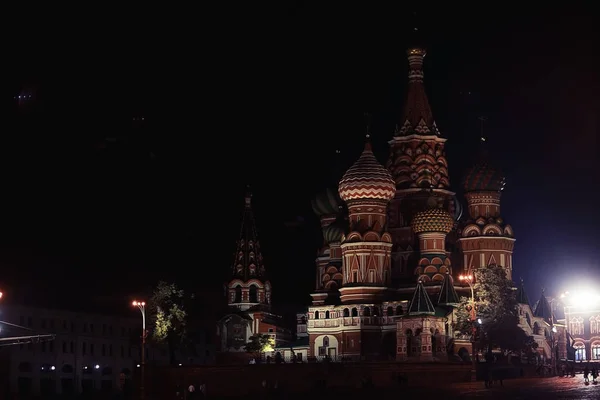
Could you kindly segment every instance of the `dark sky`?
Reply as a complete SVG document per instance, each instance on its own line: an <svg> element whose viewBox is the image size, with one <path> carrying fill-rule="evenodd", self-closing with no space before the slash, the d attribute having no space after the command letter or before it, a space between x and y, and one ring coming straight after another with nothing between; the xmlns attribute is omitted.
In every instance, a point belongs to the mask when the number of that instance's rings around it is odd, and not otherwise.
<svg viewBox="0 0 600 400"><path fill-rule="evenodd" d="M161 278L180 281L197 290L220 292L222 280L229 271L242 212L244 185L253 184L256 215L266 263L274 284L274 301L281 304L305 303L313 286L318 224L310 209L310 199L331 180L331 167L336 148L342 149L342 164L349 166L363 150L364 112L372 113L372 136L378 160L385 163L394 126L399 122L407 77L406 47L414 41L412 10L355 8L346 10L283 4L269 9L208 10L194 17L141 16L113 23L104 20L34 25L30 30L15 31L5 59L10 60L3 90L3 140L0 149L3 210L0 228L0 282L19 295L51 302L60 298L76 299L112 298L118 303L130 293L139 293ZM508 182L503 199L503 217L513 225L517 239L514 276L526 279L531 297L536 299L542 286L555 290L571 288L597 271L596 250L599 218L597 213L599 76L597 15L591 9L512 15L509 10L419 13L419 39L427 46L426 85L436 121L447 141L452 186L459 192L461 174L474 158L479 136L479 115L487 115L486 131L496 164L504 169ZM32 93L32 100L18 106L12 96ZM144 116L145 129L132 129L132 118Z"/></svg>

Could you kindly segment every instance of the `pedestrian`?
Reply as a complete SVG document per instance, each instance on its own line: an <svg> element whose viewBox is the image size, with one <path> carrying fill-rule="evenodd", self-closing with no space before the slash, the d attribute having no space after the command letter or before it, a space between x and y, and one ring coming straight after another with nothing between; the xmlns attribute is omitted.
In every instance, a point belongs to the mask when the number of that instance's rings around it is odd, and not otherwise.
<svg viewBox="0 0 600 400"><path fill-rule="evenodd" d="M598 371L595 365L592 369L591 374L592 374L593 382L591 383L596 384L597 384Z"/></svg>
<svg viewBox="0 0 600 400"><path fill-rule="evenodd" d="M586 365L583 372L584 378L584 382L585 384L589 384L589 375L590 371L588 365Z"/></svg>
<svg viewBox="0 0 600 400"><path fill-rule="evenodd" d="M196 390L194 385L192 384L190 384L188 388L188 394L187 399L194 399L196 398L195 393Z"/></svg>

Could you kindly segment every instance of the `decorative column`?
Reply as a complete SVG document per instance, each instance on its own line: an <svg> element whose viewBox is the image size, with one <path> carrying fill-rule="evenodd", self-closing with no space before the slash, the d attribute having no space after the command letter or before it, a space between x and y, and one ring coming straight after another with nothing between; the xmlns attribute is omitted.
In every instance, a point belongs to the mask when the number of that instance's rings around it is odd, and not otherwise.
<svg viewBox="0 0 600 400"><path fill-rule="evenodd" d="M407 357L407 338L403 328L403 323L401 318L396 324L397 328L396 330L397 342L397 348L396 361L406 361Z"/></svg>
<svg viewBox="0 0 600 400"><path fill-rule="evenodd" d="M430 330L431 326L431 321L426 316L423 320L423 329L420 335L421 337L421 350L419 358L420 361L433 361L432 347L431 334Z"/></svg>

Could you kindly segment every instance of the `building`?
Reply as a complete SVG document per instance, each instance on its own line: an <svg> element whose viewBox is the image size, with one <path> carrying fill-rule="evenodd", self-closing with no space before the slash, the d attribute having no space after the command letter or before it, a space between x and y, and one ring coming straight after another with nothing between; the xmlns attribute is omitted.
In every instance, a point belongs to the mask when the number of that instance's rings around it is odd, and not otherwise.
<svg viewBox="0 0 600 400"><path fill-rule="evenodd" d="M271 312L271 287L264 264L252 209L252 194L248 188L245 198L244 209L239 238L237 241L230 279L226 286L226 291L228 310L218 323L217 334L219 344L220 362L224 363L244 360L250 357L245 352L245 346L251 336L259 334L269 335L273 340L273 346L266 352L266 356L275 355L274 348L283 346L291 341L292 333L285 325L280 316Z"/></svg>
<svg viewBox="0 0 600 400"><path fill-rule="evenodd" d="M600 296L586 293L572 294L567 292L559 299L561 304L564 308L564 314L559 317L558 322L564 326L566 331L565 346L561 349L565 358L579 362L586 361L600 362Z"/></svg>
<svg viewBox="0 0 600 400"><path fill-rule="evenodd" d="M423 84L423 66L425 50L411 47L408 51L408 91L401 119L390 141L390 155L385 167L379 163L372 151L368 134L363 152L341 178L337 187L328 188L313 201L313 209L320 218L324 242L316 261L316 283L307 315L308 358L340 360L348 359L445 360L449 351L463 355L472 352L470 341L453 331L454 311L460 296L470 297L470 287L457 280L459 275L471 275L475 269L492 265L504 267L508 278L512 279L514 232L501 215L501 197L505 182L501 171L491 166L482 145L482 154L462 179L468 213L463 217L461 201L451 189L445 150L446 141L435 122ZM534 325L553 328L556 321L546 318L543 310L532 310L528 303L523 311L524 325L542 344L540 352L549 357L552 353L541 327L535 332ZM528 324L526 314L533 325Z"/></svg>
<svg viewBox="0 0 600 400"><path fill-rule="evenodd" d="M141 318L126 318L117 316L101 315L14 305L2 305L2 330L0 336L10 336L14 338L13 345L0 348L1 361L7 372L0 380L0 386L11 392L36 395L57 393L74 394L93 391L102 391L111 392L123 384L122 380L129 382L135 368L139 368L140 356ZM167 365L171 361L166 348L149 344L146 350L146 365ZM183 362L204 363L212 361L213 354L207 354L202 343L203 350L199 352L201 359ZM34 337L52 334L55 340L39 341Z"/></svg>

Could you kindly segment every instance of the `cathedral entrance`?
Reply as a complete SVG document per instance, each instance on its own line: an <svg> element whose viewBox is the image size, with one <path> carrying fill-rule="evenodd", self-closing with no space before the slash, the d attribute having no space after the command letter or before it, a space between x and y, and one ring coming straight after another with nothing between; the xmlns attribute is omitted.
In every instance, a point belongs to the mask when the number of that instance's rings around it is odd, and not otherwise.
<svg viewBox="0 0 600 400"><path fill-rule="evenodd" d="M396 334L392 332L384 333L382 340L380 353L383 358L392 360L395 359L396 353L397 341Z"/></svg>
<svg viewBox="0 0 600 400"><path fill-rule="evenodd" d="M335 348L328 348L328 352L327 354L331 360L335 360L337 355L337 349Z"/></svg>

